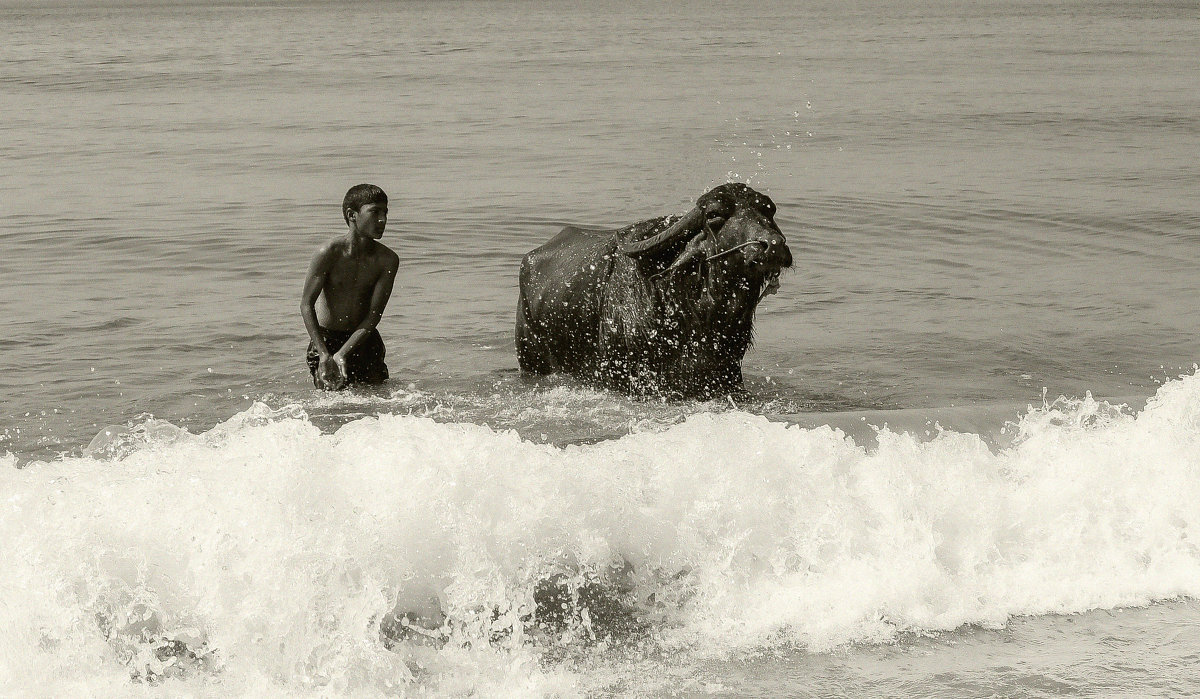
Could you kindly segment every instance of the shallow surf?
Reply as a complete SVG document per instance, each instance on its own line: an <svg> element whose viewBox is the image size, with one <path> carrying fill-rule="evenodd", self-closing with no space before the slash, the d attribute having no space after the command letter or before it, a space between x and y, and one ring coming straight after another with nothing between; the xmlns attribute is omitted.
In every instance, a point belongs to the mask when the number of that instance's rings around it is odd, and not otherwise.
<svg viewBox="0 0 1200 699"><path fill-rule="evenodd" d="M515 431L400 414L364 416L323 432L298 405L276 410L261 403L198 435L152 418L124 432L98 436L88 455L3 469L1 534L14 554L1 575L8 684L140 693L129 677L177 683L194 691L384 694L406 687L438 692L585 691L611 686L598 668L631 670L668 655L695 667L783 653L820 653L980 628L1001 630L1012 618L1122 608L1200 594L1200 552L1194 503L1200 490L1200 377L1187 376L1166 385L1139 410L1089 399L1056 401L1014 416L1009 446L990 445L982 435L941 428L934 434L879 427L866 446L835 425L804 426L737 411L692 414L675 424L646 426L616 440L559 446L524 439ZM423 631L412 638L380 630L405 615Z"/></svg>

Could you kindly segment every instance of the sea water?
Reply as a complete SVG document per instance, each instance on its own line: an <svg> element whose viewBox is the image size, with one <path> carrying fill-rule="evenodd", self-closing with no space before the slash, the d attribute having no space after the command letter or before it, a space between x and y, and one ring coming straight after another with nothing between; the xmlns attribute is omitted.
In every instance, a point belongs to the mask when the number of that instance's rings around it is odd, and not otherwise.
<svg viewBox="0 0 1200 699"><path fill-rule="evenodd" d="M0 693L17 696L838 696L1177 696L1198 692L1200 380L1197 376L1200 96L1193 86L1200 22L1191 3L970 2L681 4L454 1L373 4L7 3L0 6L0 268L5 294L0 326L0 541ZM698 194L723 181L745 181L774 198L797 265L759 308L744 394L711 403L639 401L558 380L527 382L516 370L512 331L519 257L569 223L613 227L686 209ZM397 286L382 324L393 381L359 394L317 394L308 380L297 297L310 254L343 227L338 208L345 188L362 180L382 185L393 198L385 240L402 258Z"/></svg>

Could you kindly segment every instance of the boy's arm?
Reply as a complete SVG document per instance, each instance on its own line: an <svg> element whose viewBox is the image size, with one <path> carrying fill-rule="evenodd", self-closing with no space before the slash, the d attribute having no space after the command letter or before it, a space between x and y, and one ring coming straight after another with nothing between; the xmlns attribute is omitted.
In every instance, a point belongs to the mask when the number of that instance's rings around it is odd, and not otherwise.
<svg viewBox="0 0 1200 699"><path fill-rule="evenodd" d="M390 298L398 268L398 257L393 252L385 261L383 270L373 289L368 313L363 320L339 350L333 354L333 358L344 371L345 359L370 331L376 327Z"/></svg>
<svg viewBox="0 0 1200 699"><path fill-rule="evenodd" d="M330 250L328 246L320 249L311 261L304 285L301 301L301 313L307 332L322 361L329 357L330 353L319 330L319 324L316 316L315 303L324 287L331 260Z"/></svg>

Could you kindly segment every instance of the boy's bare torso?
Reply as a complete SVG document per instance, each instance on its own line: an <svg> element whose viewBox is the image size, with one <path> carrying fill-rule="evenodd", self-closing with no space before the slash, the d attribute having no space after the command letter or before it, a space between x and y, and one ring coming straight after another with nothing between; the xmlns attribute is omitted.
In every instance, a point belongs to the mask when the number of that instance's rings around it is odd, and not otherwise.
<svg viewBox="0 0 1200 699"><path fill-rule="evenodd" d="M371 249L352 251L347 241L337 240L330 243L326 251L328 265L322 290L315 305L318 322L326 330L351 331L357 328L370 311L373 293L382 275L389 272L389 259L395 257L395 253L381 243L372 241Z"/></svg>

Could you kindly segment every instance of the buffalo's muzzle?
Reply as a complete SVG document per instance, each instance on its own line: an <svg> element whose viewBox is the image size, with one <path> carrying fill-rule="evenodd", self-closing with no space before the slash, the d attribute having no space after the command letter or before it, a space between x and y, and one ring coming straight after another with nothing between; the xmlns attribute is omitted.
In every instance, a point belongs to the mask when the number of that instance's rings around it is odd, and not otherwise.
<svg viewBox="0 0 1200 699"><path fill-rule="evenodd" d="M755 240L756 245L747 246L745 253L747 261L753 265L760 265L778 270L792 266L792 256L783 234L773 233Z"/></svg>

